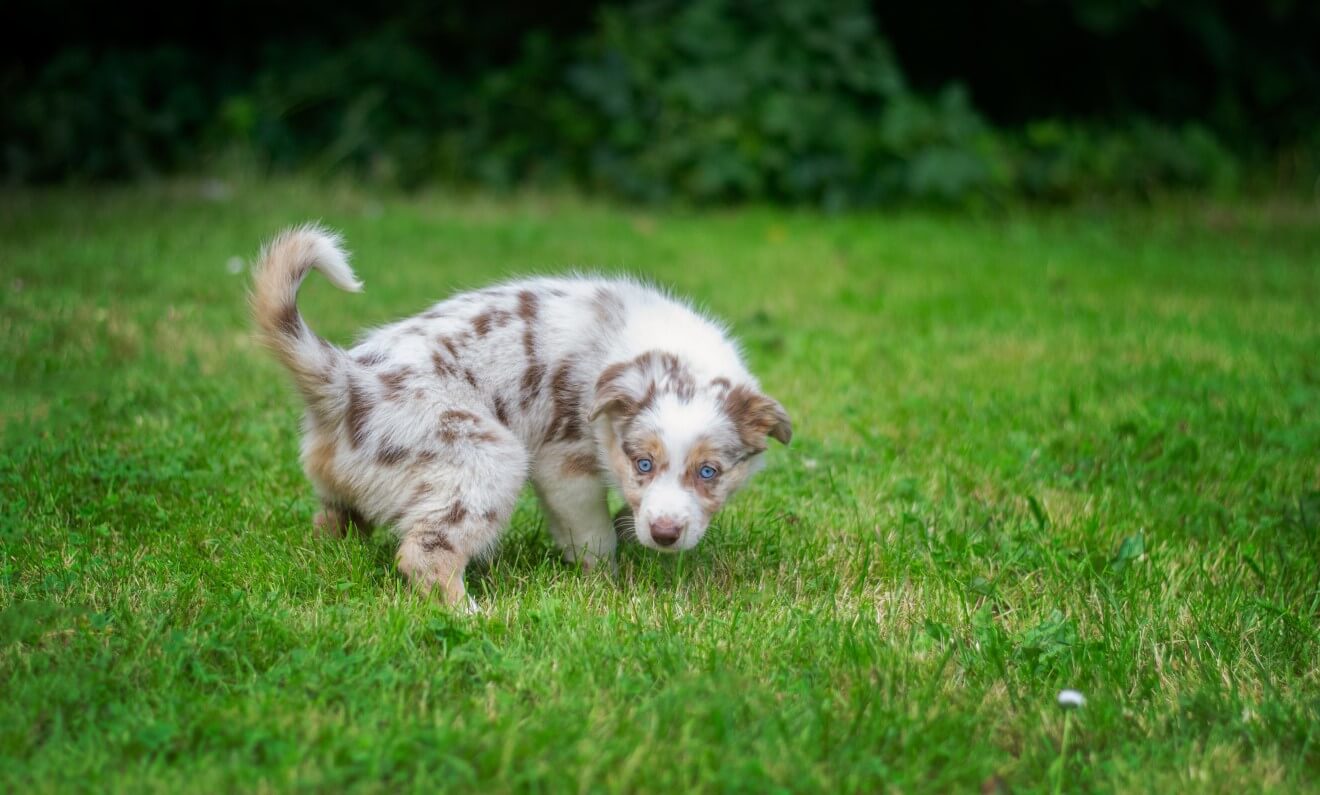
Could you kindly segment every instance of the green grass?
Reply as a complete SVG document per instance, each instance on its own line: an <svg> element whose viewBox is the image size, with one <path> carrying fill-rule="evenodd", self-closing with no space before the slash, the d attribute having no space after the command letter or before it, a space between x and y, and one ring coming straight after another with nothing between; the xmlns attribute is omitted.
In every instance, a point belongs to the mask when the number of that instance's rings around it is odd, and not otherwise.
<svg viewBox="0 0 1320 795"><path fill-rule="evenodd" d="M226 199L181 184L126 190L0 193L0 790L242 790L835 791L1320 791L1320 214L1313 208L1172 203L1111 210L1010 211L979 217L912 212L834 217L766 210L653 213L556 198L404 197L293 183L237 186ZM342 342L364 326L414 312L451 291L515 274L585 267L641 273L673 286L732 322L764 384L794 414L796 438L721 515L699 549L680 558L624 549L617 577L560 563L527 496L497 557L469 575L484 616L456 618L412 595L393 569L389 542L320 542L308 532L315 503L295 461L299 404L284 373L251 340L245 313L246 276L226 269L283 225L311 217L344 230L368 289L358 297L310 282L303 305L314 327ZM1065 686L1088 696L1068 727L1054 697Z"/></svg>

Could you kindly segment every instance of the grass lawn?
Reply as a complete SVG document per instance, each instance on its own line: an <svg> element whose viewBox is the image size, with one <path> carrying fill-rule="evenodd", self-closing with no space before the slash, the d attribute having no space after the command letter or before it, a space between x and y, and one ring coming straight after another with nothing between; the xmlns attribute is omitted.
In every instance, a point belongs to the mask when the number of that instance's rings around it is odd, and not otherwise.
<svg viewBox="0 0 1320 795"><path fill-rule="evenodd" d="M1320 791L1320 216L1314 207L1171 203L1116 209L828 216L767 210L650 213L559 198L408 197L294 182L203 190L183 182L125 191L0 192L0 791L121 790L204 793L230 790L847 791ZM302 301L311 325L337 342L463 288L512 275L584 267L640 273L672 286L731 321L763 383L794 415L796 437L722 514L698 549L680 558L625 548L617 576L560 563L528 493L497 556L468 577L484 616L457 618L411 594L393 568L389 540L322 542L309 533L315 502L296 461L300 404L285 373L250 338L244 262L280 226L311 217L344 231L367 292L348 296L313 276ZM1083 691L1088 703L1066 717L1055 697L1066 686Z"/></svg>

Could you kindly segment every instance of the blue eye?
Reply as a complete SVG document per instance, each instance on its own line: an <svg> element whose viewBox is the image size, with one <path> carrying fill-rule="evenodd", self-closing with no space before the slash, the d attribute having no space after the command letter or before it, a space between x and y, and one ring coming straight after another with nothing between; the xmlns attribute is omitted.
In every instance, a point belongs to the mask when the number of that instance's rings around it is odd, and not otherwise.
<svg viewBox="0 0 1320 795"><path fill-rule="evenodd" d="M699 470L699 475L702 479L706 479L708 480L714 478L717 473L715 469L708 465L704 465Z"/></svg>
<svg viewBox="0 0 1320 795"><path fill-rule="evenodd" d="M653 466L652 460L648 458L641 458L636 461L636 467L639 472L648 473L652 470Z"/></svg>

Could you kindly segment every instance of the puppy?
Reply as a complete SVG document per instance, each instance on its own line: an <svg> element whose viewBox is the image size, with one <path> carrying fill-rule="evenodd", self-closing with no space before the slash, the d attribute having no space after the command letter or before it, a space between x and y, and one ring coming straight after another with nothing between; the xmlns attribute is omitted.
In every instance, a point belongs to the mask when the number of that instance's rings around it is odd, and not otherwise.
<svg viewBox="0 0 1320 795"><path fill-rule="evenodd" d="M302 280L314 268L344 291L361 291L337 236L313 225L286 230L265 248L254 277L252 307L262 338L292 374L306 404L301 459L323 507L314 523L325 532L342 536L349 526L389 525L400 538L397 567L416 588L441 594L450 605L475 609L462 582L467 562L491 551L509 519L522 486L530 477L552 534L568 561L611 563L618 539L606 503L607 486L614 485L626 501L632 517L622 517L644 547L675 552L695 547L724 501L758 469L769 437L787 445L793 433L782 405L764 395L722 327L662 293L632 281L589 278L536 278L454 296L409 319L370 332L347 351L313 333L295 303Z"/></svg>

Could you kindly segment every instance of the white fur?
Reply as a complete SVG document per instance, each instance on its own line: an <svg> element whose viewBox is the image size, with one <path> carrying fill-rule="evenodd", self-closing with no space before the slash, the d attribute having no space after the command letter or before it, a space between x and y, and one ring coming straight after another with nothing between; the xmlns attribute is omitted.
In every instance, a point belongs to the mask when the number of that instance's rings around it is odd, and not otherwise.
<svg viewBox="0 0 1320 795"><path fill-rule="evenodd" d="M638 540L645 546L658 550L679 551L693 548L705 534L710 517L705 514L693 492L682 484L680 470L672 467L656 477L645 491L637 516L639 524ZM704 434L721 422L719 407L709 395L699 395L687 403L668 396L658 400L647 418L659 431L665 447L671 457L683 459ZM687 529L672 547L660 547L648 530L657 519L671 519Z"/></svg>

